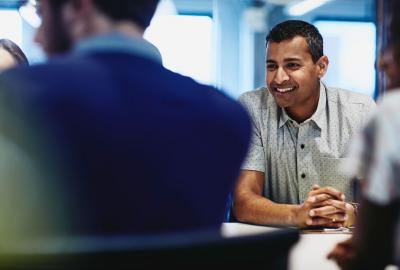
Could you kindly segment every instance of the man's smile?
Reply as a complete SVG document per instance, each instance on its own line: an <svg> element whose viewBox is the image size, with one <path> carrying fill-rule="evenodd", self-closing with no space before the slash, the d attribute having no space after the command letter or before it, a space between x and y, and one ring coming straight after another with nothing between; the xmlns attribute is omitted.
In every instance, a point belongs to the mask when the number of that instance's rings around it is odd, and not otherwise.
<svg viewBox="0 0 400 270"><path fill-rule="evenodd" d="M294 87L290 87L282 88L276 87L275 90L281 93L284 93L292 91L296 88Z"/></svg>
<svg viewBox="0 0 400 270"><path fill-rule="evenodd" d="M293 91L297 88L294 86L273 86L271 87L273 91L277 93L282 94L288 93Z"/></svg>

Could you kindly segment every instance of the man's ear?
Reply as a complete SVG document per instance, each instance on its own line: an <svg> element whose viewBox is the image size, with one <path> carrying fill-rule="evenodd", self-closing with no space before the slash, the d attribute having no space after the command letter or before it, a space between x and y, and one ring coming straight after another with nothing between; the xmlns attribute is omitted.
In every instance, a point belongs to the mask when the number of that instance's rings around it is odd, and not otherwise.
<svg viewBox="0 0 400 270"><path fill-rule="evenodd" d="M329 61L328 57L324 55L319 58L316 64L317 68L317 75L320 80L323 76L324 76L327 71L329 63Z"/></svg>
<svg viewBox="0 0 400 270"><path fill-rule="evenodd" d="M91 15L93 11L93 0L70 0L64 5L62 9L62 21L65 28L68 32L69 36L74 40L79 39L88 32L88 25L87 21L91 18Z"/></svg>
<svg viewBox="0 0 400 270"><path fill-rule="evenodd" d="M93 4L93 1L91 0L74 0L70 2L72 2L72 6L76 13L77 12L79 15L86 16L92 8Z"/></svg>

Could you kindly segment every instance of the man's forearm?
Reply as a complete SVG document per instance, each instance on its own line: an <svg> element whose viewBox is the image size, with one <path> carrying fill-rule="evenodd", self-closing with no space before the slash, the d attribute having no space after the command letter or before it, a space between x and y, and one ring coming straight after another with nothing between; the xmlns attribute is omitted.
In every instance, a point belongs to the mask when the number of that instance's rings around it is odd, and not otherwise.
<svg viewBox="0 0 400 270"><path fill-rule="evenodd" d="M240 199L234 202L234 214L238 221L242 222L265 225L298 226L296 215L299 205L279 204L273 202L261 196L254 195L250 197L252 198Z"/></svg>

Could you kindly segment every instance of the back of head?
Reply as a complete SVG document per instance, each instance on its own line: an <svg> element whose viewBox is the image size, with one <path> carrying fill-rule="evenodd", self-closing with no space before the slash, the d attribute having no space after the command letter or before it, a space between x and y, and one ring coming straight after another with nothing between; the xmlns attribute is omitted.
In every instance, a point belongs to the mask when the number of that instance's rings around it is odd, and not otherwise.
<svg viewBox="0 0 400 270"><path fill-rule="evenodd" d="M297 36L304 37L308 45L308 50L312 57L313 62L316 63L321 56L323 56L323 39L317 28L311 24L304 21L298 20L288 20L283 22L276 25L269 33L266 38L266 44L268 45L269 42L274 42L279 43L283 41L287 41L292 39Z"/></svg>
<svg viewBox="0 0 400 270"><path fill-rule="evenodd" d="M390 8L391 12L389 27L389 37L390 41L398 46L400 43L400 27L399 29L400 21L400 1L390 1Z"/></svg>
<svg viewBox="0 0 400 270"><path fill-rule="evenodd" d="M69 52L78 40L85 36L106 32L111 30L115 30L117 24L124 25L124 29L130 29L126 27L130 23L141 34L149 24L156 10L159 0L36 0L38 3L38 10L42 17L42 24L38 29L35 36L35 41L40 44L44 51L49 55L63 54ZM71 16L72 13L76 14Z"/></svg>
<svg viewBox="0 0 400 270"><path fill-rule="evenodd" d="M390 46L392 47L394 58L399 67L400 67L400 26L399 28L400 22L400 2L398 1L391 1L391 6L392 14L390 22L389 30Z"/></svg>
<svg viewBox="0 0 400 270"><path fill-rule="evenodd" d="M144 29L149 25L152 18L156 9L159 0L111 0L94 0L95 5L99 8L99 10L115 21L120 21L125 20L133 22L139 26Z"/></svg>
<svg viewBox="0 0 400 270"><path fill-rule="evenodd" d="M27 58L19 46L12 41L7 39L0 39L0 48L1 48L7 51L15 60L17 64L22 65L28 65L28 61Z"/></svg>
<svg viewBox="0 0 400 270"><path fill-rule="evenodd" d="M144 29L149 25L158 4L159 0L92 0L93 4L104 14L108 17L116 21L128 21L133 22L139 26ZM63 5L69 2L71 2L79 4L79 0L51 0L49 2L53 8L53 10L60 10Z"/></svg>

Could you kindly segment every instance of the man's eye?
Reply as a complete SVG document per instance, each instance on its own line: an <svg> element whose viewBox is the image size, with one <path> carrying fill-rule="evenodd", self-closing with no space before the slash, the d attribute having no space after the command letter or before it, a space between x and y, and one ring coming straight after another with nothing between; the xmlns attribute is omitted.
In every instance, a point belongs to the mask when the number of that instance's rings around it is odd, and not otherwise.
<svg viewBox="0 0 400 270"><path fill-rule="evenodd" d="M267 70L271 71L276 69L278 67L276 65L272 64L268 64L267 66Z"/></svg>
<svg viewBox="0 0 400 270"><path fill-rule="evenodd" d="M297 69L301 66L299 64L295 63L288 63L287 66L287 68L292 69Z"/></svg>

